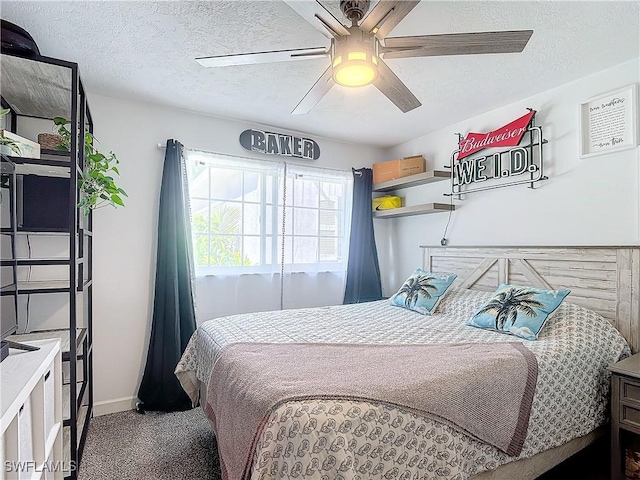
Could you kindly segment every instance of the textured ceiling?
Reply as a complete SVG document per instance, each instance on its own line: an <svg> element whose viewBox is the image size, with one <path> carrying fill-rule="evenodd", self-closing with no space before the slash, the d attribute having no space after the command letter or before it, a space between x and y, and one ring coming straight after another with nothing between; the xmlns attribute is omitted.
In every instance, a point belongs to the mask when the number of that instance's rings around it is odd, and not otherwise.
<svg viewBox="0 0 640 480"><path fill-rule="evenodd" d="M145 1L12 2L2 0L1 17L29 30L43 54L78 62L88 91L152 102L220 116L230 117L344 140L384 146L394 145L469 117L562 84L639 56L639 2L487 2L473 1L436 2L423 0L396 28L390 36L524 29L535 31L523 53L387 60L389 65L424 105L404 115L372 86L355 89L335 86L307 116L291 116L290 112L329 64L327 58L286 63L205 69L195 62L194 57L279 49L326 46L329 41L282 1ZM322 1L341 20L337 1Z"/></svg>

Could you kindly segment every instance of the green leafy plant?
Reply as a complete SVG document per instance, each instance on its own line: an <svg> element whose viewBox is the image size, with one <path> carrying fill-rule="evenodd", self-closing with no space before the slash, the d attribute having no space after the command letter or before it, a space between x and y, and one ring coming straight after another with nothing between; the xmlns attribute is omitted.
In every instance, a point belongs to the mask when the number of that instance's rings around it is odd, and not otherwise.
<svg viewBox="0 0 640 480"><path fill-rule="evenodd" d="M4 146L8 146L12 151L20 156L21 152L19 145L12 139L8 138L4 136L4 132L3 128L0 132L0 145ZM6 115L10 113L10 109L0 109L0 119L3 119Z"/></svg>
<svg viewBox="0 0 640 480"><path fill-rule="evenodd" d="M116 165L120 163L113 151L106 155L98 151L96 147L97 141L91 132L85 132L84 149L85 163L79 183L80 193L80 198L78 205L84 215L88 215L88 211L110 205L114 207L124 206L123 196L127 197L126 192L115 184L114 175L119 176L119 171ZM62 143L57 148L64 151L70 151L72 131L68 126L72 122L62 117L54 117L54 130L62 139Z"/></svg>
<svg viewBox="0 0 640 480"><path fill-rule="evenodd" d="M198 266L249 266L253 264L248 256L242 256L242 241L239 235L241 231L241 209L237 207L231 207L214 203L211 207L210 216L208 220L205 215L200 213L193 216L193 223L195 235L195 258ZM198 233L208 232L212 235L198 235Z"/></svg>

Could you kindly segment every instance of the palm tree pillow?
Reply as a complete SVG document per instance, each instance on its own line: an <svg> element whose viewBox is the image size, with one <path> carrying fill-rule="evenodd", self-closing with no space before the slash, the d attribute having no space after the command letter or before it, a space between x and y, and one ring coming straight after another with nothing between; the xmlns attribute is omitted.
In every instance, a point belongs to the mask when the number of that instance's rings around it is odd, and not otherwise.
<svg viewBox="0 0 640 480"><path fill-rule="evenodd" d="M524 287L501 284L490 299L482 306L476 312L466 323L468 325L514 335L529 340L537 340L539 334L550 315L555 311L570 292L568 289L556 290L546 290L529 287Z"/></svg>
<svg viewBox="0 0 640 480"><path fill-rule="evenodd" d="M454 274L435 274L424 271L418 267L414 272L405 282L397 293L391 297L390 301L391 305L397 306L409 309L425 315L431 315L436 308L440 300L457 276Z"/></svg>

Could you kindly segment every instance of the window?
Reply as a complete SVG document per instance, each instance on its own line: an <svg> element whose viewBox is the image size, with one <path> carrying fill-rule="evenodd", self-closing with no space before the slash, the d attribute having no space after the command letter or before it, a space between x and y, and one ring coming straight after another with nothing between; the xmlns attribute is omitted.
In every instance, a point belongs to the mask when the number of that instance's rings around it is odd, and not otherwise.
<svg viewBox="0 0 640 480"><path fill-rule="evenodd" d="M335 171L318 168L239 158L193 151L189 151L187 157L194 254L196 270L199 275L228 273L279 272L283 259L286 271L345 271L346 265L350 219L352 180L350 172Z"/></svg>

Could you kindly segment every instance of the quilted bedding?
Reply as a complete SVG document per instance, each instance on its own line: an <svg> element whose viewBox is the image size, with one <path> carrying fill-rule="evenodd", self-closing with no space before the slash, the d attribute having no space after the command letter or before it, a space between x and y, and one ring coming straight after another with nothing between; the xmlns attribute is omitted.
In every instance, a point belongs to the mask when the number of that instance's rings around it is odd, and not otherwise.
<svg viewBox="0 0 640 480"><path fill-rule="evenodd" d="M565 302L549 320L538 341L522 341L537 357L539 372L528 431L520 457L511 457L442 423L398 408L361 402L333 400L304 400L285 403L272 413L261 434L253 460L252 479L421 479L460 480L519 458L527 457L587 434L605 421L610 380L605 367L630 353L623 337L605 320L594 312ZM438 307L439 314L429 317L389 305L387 301L363 304L247 314L220 318L203 323L194 334L175 371L187 393L196 401L200 382L207 384L217 355L223 346L235 342L310 343L411 343L514 342L515 337L463 325L475 309L489 297L489 293L462 290L449 293ZM335 365L337 375L342 366Z"/></svg>

